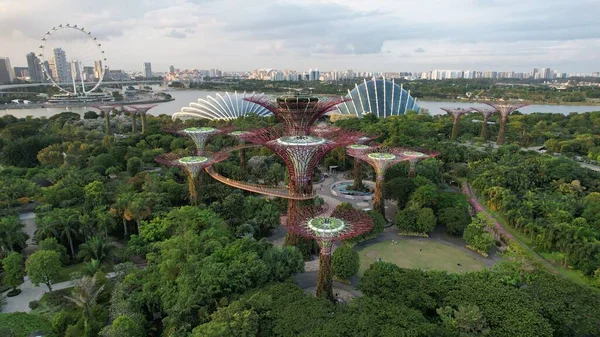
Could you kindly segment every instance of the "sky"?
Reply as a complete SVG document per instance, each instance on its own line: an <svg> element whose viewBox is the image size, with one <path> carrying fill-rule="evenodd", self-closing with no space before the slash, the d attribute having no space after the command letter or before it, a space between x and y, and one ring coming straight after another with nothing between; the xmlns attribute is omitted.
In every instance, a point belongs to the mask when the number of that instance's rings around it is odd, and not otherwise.
<svg viewBox="0 0 600 337"><path fill-rule="evenodd" d="M26 66L25 54L37 49L46 31L62 23L76 24L89 30L102 43L110 69L143 70L142 62L151 62L153 71L167 71L171 64L176 68L221 69L227 71L242 71L264 68L307 70L314 67L320 70L389 71L424 71L436 69L522 71L548 67L565 72L585 72L600 71L600 0L300 0L157 0L0 0L0 57L10 57L12 66Z"/></svg>

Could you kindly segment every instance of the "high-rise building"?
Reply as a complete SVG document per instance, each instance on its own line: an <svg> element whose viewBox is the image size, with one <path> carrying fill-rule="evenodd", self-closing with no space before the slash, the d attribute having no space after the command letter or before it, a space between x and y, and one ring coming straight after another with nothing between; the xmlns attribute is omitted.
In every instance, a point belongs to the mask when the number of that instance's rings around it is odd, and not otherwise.
<svg viewBox="0 0 600 337"><path fill-rule="evenodd" d="M97 60L99 61L94 61L94 76L96 79L100 79L102 76L103 69L102 62L103 61Z"/></svg>
<svg viewBox="0 0 600 337"><path fill-rule="evenodd" d="M311 81L319 81L320 79L320 73L318 69L310 69L309 72L309 76L308 80Z"/></svg>
<svg viewBox="0 0 600 337"><path fill-rule="evenodd" d="M59 83L67 83L71 82L70 67L67 62L66 53L60 48L53 48L53 55L50 59L49 66L50 64L50 69L53 79Z"/></svg>
<svg viewBox="0 0 600 337"><path fill-rule="evenodd" d="M10 61L8 57L0 57L0 83L9 83L13 81L14 79L13 69L10 64Z"/></svg>
<svg viewBox="0 0 600 337"><path fill-rule="evenodd" d="M26 80L29 76L28 68L26 67L14 67L14 71L13 73L15 78L21 79L22 80Z"/></svg>
<svg viewBox="0 0 600 337"><path fill-rule="evenodd" d="M173 65L172 64L169 68L169 72L172 73L176 72L175 71L175 69Z"/></svg>
<svg viewBox="0 0 600 337"><path fill-rule="evenodd" d="M85 82L93 81L95 77L94 72L94 67L88 66L84 66L83 69L83 78Z"/></svg>
<svg viewBox="0 0 600 337"><path fill-rule="evenodd" d="M152 77L152 73L151 64L150 62L146 62L143 64L144 68L144 72L145 78L150 78Z"/></svg>
<svg viewBox="0 0 600 337"><path fill-rule="evenodd" d="M45 78L43 73L41 64L39 59L34 52L32 52L26 55L28 67L28 71L31 83L32 82L44 82Z"/></svg>

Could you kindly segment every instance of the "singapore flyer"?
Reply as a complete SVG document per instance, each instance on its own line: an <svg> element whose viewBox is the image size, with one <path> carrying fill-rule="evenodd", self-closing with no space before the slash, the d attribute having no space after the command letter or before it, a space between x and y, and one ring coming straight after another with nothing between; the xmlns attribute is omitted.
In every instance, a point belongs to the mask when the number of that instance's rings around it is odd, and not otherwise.
<svg viewBox="0 0 600 337"><path fill-rule="evenodd" d="M42 70L48 80L64 94L60 96L76 100L92 100L101 99L105 94L94 91L99 87L108 68L104 51L101 44L91 32L77 25L61 24L50 29L41 40L39 56Z"/></svg>

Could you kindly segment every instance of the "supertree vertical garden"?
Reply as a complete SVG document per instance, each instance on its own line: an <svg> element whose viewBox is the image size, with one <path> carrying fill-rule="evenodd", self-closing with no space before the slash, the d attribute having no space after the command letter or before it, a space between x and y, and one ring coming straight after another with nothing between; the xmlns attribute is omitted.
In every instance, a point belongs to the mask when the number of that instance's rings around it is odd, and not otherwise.
<svg viewBox="0 0 600 337"><path fill-rule="evenodd" d="M219 129L211 127L190 127L190 128L170 130L166 130L168 131L192 139L196 146L198 155L203 155L205 151L205 146L208 140L209 139L219 134L227 133L233 130L233 127L227 127Z"/></svg>
<svg viewBox="0 0 600 337"><path fill-rule="evenodd" d="M373 225L372 219L364 212L351 208L347 208L337 207L330 216L316 217L309 211L305 213L300 214L301 219L297 226L289 227L288 225L288 230L296 232L299 236L315 239L320 247L319 269L316 290L316 295L325 297L332 301L336 301L333 294L332 273L332 265L331 256L334 242L347 239L361 235L372 229Z"/></svg>
<svg viewBox="0 0 600 337"><path fill-rule="evenodd" d="M368 163L374 168L376 175L376 185L373 200L373 209L381 214L385 217L385 209L383 195L383 184L386 170L390 167L400 162L408 160L410 159L404 155L405 150L401 148L372 148L368 149L348 149L348 154L353 157L358 158Z"/></svg>
<svg viewBox="0 0 600 337"><path fill-rule="evenodd" d="M137 105L131 106L132 108L137 110L137 112L140 116L141 124L141 133L144 134L147 132L147 112L151 109L157 106L156 104L152 105Z"/></svg>
<svg viewBox="0 0 600 337"><path fill-rule="evenodd" d="M292 228L298 225L300 211L307 202L297 197L313 194L314 170L319 161L330 151L335 148L350 145L360 136L355 133L339 132L330 139L307 135L288 135L288 126L255 130L239 136L248 142L265 146L275 153L285 162L289 177L289 192L287 216L287 227ZM300 245L300 237L292 231L288 231L286 234L285 245Z"/></svg>
<svg viewBox="0 0 600 337"><path fill-rule="evenodd" d="M416 164L420 161L430 158L438 157L439 152L430 151L425 149L408 149L401 154L408 159L409 165L409 175L408 173L409 178L414 178L416 175Z"/></svg>
<svg viewBox="0 0 600 337"><path fill-rule="evenodd" d="M487 126L489 118L489 117L497 111L495 108L470 108L473 110L478 112L482 114L482 125L480 135L486 142L488 139L487 130Z"/></svg>
<svg viewBox="0 0 600 337"><path fill-rule="evenodd" d="M173 166L178 167L185 171L188 179L188 185L190 201L190 205L197 206L198 204L198 197L197 199L198 192L201 182L199 178L202 170L216 163L226 160L228 157L228 153L218 152L209 156L182 156L172 153L162 154L155 158L155 161L160 164L173 167Z"/></svg>
<svg viewBox="0 0 600 337"><path fill-rule="evenodd" d="M486 102L487 105L499 112L501 117L500 122L499 131L496 144L500 145L504 144L505 139L506 127L509 115L513 112L523 107L529 105L524 103L517 103L513 104L509 103L495 104L497 103Z"/></svg>
<svg viewBox="0 0 600 337"><path fill-rule="evenodd" d="M451 140L456 140L458 136L458 124L460 117L472 111L470 109L456 108L440 108L443 110L447 113L453 117L453 124L451 136Z"/></svg>

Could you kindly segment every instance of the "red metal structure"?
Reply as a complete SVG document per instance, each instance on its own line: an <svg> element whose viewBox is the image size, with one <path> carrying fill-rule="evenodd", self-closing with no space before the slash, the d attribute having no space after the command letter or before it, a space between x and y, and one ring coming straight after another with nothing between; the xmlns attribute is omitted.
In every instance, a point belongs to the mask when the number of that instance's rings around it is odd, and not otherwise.
<svg viewBox="0 0 600 337"><path fill-rule="evenodd" d="M228 154L224 152L218 152L208 156L182 156L172 153L163 154L156 157L155 161L163 165L179 167L186 172L188 179L188 184L190 199L190 203L196 207L198 204L197 195L199 186L200 184L199 175L202 170L209 167L218 162L224 161L228 158Z"/></svg>
<svg viewBox="0 0 600 337"><path fill-rule="evenodd" d="M91 107L100 111L103 113L105 121L105 135L108 136L110 135L110 112L115 109L117 109L120 107L117 105L93 105Z"/></svg>
<svg viewBox="0 0 600 337"><path fill-rule="evenodd" d="M358 191L363 190L364 186L362 182L362 173L361 160L355 157L353 164L353 176L354 180L352 188L353 190ZM358 138L355 144L348 146L348 148L357 151L363 151L368 149L372 147L379 147L381 144L370 144L377 136L369 135L371 136L365 136Z"/></svg>
<svg viewBox="0 0 600 337"><path fill-rule="evenodd" d="M499 112L501 117L499 131L497 139L497 144L500 145L504 144L505 139L506 127L509 115L513 112L523 107L529 105L525 103L500 103L500 104L489 102L484 103L488 105L492 108Z"/></svg>
<svg viewBox="0 0 600 337"><path fill-rule="evenodd" d="M344 240L364 234L373 228L373 220L364 212L355 209L351 207L338 207L328 216L315 217L311 208L304 208L299 216L300 220L297 226L288 226L288 230L293 231L301 236L315 239L320 247L319 271L318 275L316 292L317 296L323 296L331 300L335 300L332 287L332 278L331 255L334 242Z"/></svg>
<svg viewBox="0 0 600 337"><path fill-rule="evenodd" d="M471 112L472 111L471 109L455 108L440 108L443 110L453 117L453 125L452 129L451 140L456 140L456 139L458 135L458 122L461 116Z"/></svg>
<svg viewBox="0 0 600 337"><path fill-rule="evenodd" d="M355 149L349 148L348 153L350 156L361 159L371 165L374 169L376 173L376 185L373 200L373 209L381 213L385 218L385 210L383 196L383 184L386 170L390 167L400 162L409 160L411 158L404 155L407 149L401 148L375 148L363 149Z"/></svg>
<svg viewBox="0 0 600 337"><path fill-rule="evenodd" d="M272 112L283 125L288 136L302 136L309 135L311 127L317 119L321 117L327 113L336 109L336 105L349 100L345 98L335 97L292 96L294 95L274 97L265 95L257 95L245 98L245 100L262 106Z"/></svg>
<svg viewBox="0 0 600 337"><path fill-rule="evenodd" d="M166 131L177 134L181 136L187 137L193 140L197 148L197 155L203 155L206 143L209 139L217 135L231 132L234 128L233 126L229 126L224 128L219 129L211 127L193 127L182 129L166 130Z"/></svg>
<svg viewBox="0 0 600 337"><path fill-rule="evenodd" d="M470 108L473 110L482 114L483 119L482 124L480 135L484 140L485 141L487 141L487 126L489 118L489 117L497 111L495 108Z"/></svg>
<svg viewBox="0 0 600 337"><path fill-rule="evenodd" d="M131 106L130 106L125 105L121 107L122 111L127 112L131 115L130 116L132 123L132 134L135 134L137 131L136 114L137 116L138 110Z"/></svg>

